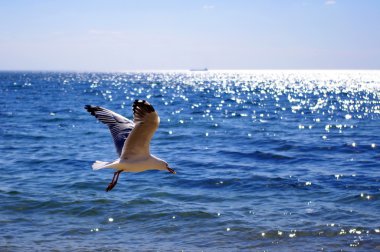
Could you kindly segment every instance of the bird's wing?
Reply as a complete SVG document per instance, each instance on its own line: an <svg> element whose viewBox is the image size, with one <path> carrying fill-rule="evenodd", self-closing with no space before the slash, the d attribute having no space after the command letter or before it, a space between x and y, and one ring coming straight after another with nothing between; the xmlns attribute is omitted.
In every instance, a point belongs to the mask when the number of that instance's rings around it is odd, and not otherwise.
<svg viewBox="0 0 380 252"><path fill-rule="evenodd" d="M152 106L147 101L143 100L135 100L133 106L134 120L135 126L127 139L124 144L123 150L121 156L122 159L132 159L145 157L150 155L149 147L151 139L159 125L160 119L157 113Z"/></svg>
<svg viewBox="0 0 380 252"><path fill-rule="evenodd" d="M98 119L101 122L107 125L110 131L113 138L116 149L119 156L121 155L125 140L126 140L133 129L135 125L134 122L110 110L97 106L85 105L85 109Z"/></svg>

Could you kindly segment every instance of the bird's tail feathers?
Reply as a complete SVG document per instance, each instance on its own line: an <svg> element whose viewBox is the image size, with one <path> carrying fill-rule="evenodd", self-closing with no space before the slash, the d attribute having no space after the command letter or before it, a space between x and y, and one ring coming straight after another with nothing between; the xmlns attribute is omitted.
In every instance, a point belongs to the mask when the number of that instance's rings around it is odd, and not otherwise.
<svg viewBox="0 0 380 252"><path fill-rule="evenodd" d="M107 165L111 164L112 162L96 161L92 164L93 171L94 170L99 170L105 168L110 168Z"/></svg>

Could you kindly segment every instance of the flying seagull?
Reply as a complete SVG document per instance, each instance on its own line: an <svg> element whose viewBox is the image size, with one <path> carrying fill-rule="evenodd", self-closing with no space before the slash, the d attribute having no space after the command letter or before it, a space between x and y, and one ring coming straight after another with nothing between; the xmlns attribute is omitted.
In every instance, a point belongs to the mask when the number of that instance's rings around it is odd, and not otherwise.
<svg viewBox="0 0 380 252"><path fill-rule="evenodd" d="M134 120L132 121L108 109L98 106L86 105L85 109L98 119L101 122L107 125L112 135L119 158L112 162L97 161L92 164L93 170L108 168L116 169L112 180L106 190L107 192L113 189L117 183L119 176L121 172L141 172L147 170L165 170L175 174L176 172L168 166L168 163L150 154L150 141L159 125L160 119L157 113L151 104L144 100L135 100L133 104L133 112Z"/></svg>

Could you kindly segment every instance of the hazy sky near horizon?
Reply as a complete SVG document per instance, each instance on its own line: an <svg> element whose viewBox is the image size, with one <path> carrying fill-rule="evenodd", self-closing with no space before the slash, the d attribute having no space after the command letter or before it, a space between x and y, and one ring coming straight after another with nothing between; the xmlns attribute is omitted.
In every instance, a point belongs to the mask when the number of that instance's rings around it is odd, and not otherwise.
<svg viewBox="0 0 380 252"><path fill-rule="evenodd" d="M380 69L380 1L376 0L193 0L189 1L171 0L34 0L13 0L0 2L0 70L56 70L95 71L153 70L185 69L203 67L211 69Z"/></svg>

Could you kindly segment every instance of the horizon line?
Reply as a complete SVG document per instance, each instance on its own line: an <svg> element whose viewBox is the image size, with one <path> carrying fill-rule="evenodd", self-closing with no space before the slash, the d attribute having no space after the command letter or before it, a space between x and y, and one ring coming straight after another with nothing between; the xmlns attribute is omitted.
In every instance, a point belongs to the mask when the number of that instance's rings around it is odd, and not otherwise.
<svg viewBox="0 0 380 252"><path fill-rule="evenodd" d="M30 70L26 69L22 70L8 69L0 69L0 72L48 72L71 73L118 73L141 72L189 72L196 73L219 72L245 72L252 71L252 72L256 71L257 72L282 71L286 72L287 71L291 72L292 71L311 71L315 72L320 71L374 71L380 71L380 68L377 69L373 68L338 68L334 69L312 68L308 69L304 68L298 69L294 68L276 69L245 69L247 68L239 69L212 69L202 70L200 67L200 70L190 68L188 69L136 69L114 70L51 70L53 69L45 70Z"/></svg>

